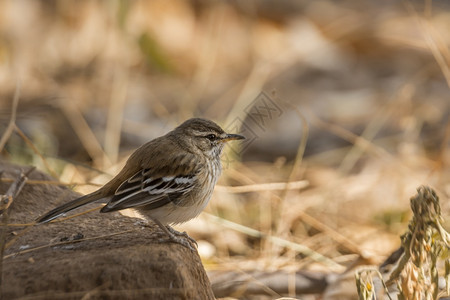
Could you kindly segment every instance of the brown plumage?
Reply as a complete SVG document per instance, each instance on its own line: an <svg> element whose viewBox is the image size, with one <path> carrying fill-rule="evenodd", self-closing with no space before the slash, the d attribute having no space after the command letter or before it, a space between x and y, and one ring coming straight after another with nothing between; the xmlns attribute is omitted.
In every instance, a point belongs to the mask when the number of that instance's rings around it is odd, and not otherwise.
<svg viewBox="0 0 450 300"><path fill-rule="evenodd" d="M199 118L194 118L186 121L172 131L141 146L130 156L124 167L113 179L98 190L90 194L83 196L54 209L37 219L38 223L48 222L78 207L97 201L107 202L100 212L109 212L129 208L133 208L139 211L142 215L158 224L169 236L171 240L192 248L185 239L181 239L178 235L186 235L175 231L168 225L185 222L197 216L208 203L221 172L221 163L220 158L225 142L232 140L244 139L243 136L225 133L218 125L211 121Z"/></svg>

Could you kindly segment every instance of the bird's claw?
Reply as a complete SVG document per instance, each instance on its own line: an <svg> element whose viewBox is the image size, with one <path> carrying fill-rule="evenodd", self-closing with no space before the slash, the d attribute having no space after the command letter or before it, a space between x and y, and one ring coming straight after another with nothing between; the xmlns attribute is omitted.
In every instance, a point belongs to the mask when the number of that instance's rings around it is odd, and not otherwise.
<svg viewBox="0 0 450 300"><path fill-rule="evenodd" d="M172 234L177 237L181 237L185 239L187 239L192 243L198 248L198 244L197 244L196 240L189 236L185 231L181 232L180 232L176 230L171 227L167 226L168 231Z"/></svg>
<svg viewBox="0 0 450 300"><path fill-rule="evenodd" d="M164 238L157 240L161 243L171 242L179 244L193 251L196 251L196 248L193 247L190 241L193 239L186 239L186 238L174 235L172 235L167 238ZM195 245L197 245L196 242Z"/></svg>

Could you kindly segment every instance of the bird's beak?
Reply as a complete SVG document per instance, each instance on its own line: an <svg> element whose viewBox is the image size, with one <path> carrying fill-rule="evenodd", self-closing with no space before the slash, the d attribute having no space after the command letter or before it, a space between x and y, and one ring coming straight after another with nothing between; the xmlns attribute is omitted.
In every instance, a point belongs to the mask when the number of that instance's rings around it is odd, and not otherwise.
<svg viewBox="0 0 450 300"><path fill-rule="evenodd" d="M220 140L220 141L224 143L229 141L232 140L240 140L245 139L245 137L241 135L235 134L227 134L225 137Z"/></svg>

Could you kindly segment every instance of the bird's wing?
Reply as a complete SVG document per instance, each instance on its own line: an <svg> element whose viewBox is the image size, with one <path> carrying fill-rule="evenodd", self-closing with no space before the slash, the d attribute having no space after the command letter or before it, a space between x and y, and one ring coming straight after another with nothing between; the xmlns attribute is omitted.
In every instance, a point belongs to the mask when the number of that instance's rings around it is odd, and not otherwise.
<svg viewBox="0 0 450 300"><path fill-rule="evenodd" d="M101 212L107 212L142 206L146 206L147 209L154 209L175 201L185 193L193 189L194 183L197 179L196 173L170 176L164 176L152 175L152 169L142 169L119 186L110 200L101 210Z"/></svg>

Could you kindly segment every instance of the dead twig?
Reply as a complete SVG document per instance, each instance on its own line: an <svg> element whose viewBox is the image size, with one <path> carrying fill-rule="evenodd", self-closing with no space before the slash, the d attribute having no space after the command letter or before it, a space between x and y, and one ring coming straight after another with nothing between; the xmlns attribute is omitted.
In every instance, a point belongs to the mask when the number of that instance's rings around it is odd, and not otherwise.
<svg viewBox="0 0 450 300"><path fill-rule="evenodd" d="M5 194L0 196L0 214L5 213L12 203L14 199L20 192L28 178L28 176L34 169L35 171L35 167L33 165L27 172L23 173L21 173L19 178L18 178L11 184L9 188Z"/></svg>

